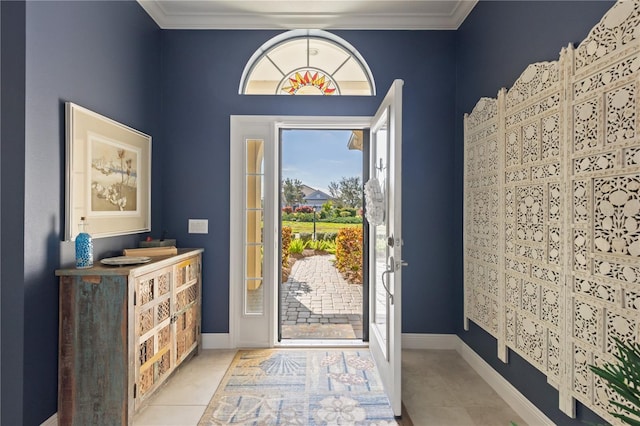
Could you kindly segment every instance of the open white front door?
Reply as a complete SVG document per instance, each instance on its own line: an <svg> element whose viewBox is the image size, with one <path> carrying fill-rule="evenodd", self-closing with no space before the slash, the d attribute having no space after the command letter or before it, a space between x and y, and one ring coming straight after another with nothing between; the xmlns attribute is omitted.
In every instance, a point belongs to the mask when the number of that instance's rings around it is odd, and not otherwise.
<svg viewBox="0 0 640 426"><path fill-rule="evenodd" d="M380 206L385 214L370 224L369 253L370 306L370 349L373 355L395 415L401 416L401 278L402 274L401 193L401 168L402 80L395 80L379 108L372 121L370 145L370 177L376 179L381 193Z"/></svg>

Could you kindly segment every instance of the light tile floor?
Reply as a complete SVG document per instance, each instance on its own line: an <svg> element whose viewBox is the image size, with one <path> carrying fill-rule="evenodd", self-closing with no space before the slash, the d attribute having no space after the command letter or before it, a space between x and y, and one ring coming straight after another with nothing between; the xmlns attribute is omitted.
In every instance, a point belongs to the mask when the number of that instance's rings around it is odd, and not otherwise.
<svg viewBox="0 0 640 426"><path fill-rule="evenodd" d="M134 416L134 426L196 426L206 407L221 381L235 354L236 350L202 350L201 353L189 360L176 371L149 400L145 406Z"/></svg>
<svg viewBox="0 0 640 426"><path fill-rule="evenodd" d="M520 426L525 426L524 422L462 358L454 351L430 350L403 350L402 372L403 376L403 402L414 426L458 426L508 426L512 420ZM134 418L134 426L196 426L233 358L236 350L203 350L199 355L193 358L183 366L163 385Z"/></svg>
<svg viewBox="0 0 640 426"><path fill-rule="evenodd" d="M472 368L455 350L402 350L402 388L403 402L415 426L424 425L453 426L508 426L512 421L521 426L526 424L517 414Z"/></svg>

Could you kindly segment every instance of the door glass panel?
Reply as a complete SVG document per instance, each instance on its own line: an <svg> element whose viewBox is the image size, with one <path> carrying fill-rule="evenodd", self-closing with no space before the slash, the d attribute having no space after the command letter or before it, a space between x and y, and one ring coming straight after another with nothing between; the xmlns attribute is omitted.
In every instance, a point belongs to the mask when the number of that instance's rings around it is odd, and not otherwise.
<svg viewBox="0 0 640 426"><path fill-rule="evenodd" d="M384 221L373 228L373 239L375 246L373 251L374 285L375 303L373 307L373 327L383 343L382 347L385 357L388 357L388 328L389 300L385 286L390 289L390 284L393 274L386 273L388 253L387 236L387 216ZM375 159L374 177L379 181L384 201L384 211L388 212L388 192L387 188L388 160L387 150L388 126L388 114L385 113L373 133L373 144Z"/></svg>
<svg viewBox="0 0 640 426"><path fill-rule="evenodd" d="M244 314L264 314L263 257L263 217L264 195L263 181L264 175L264 140L250 139L246 142L245 151L246 158L245 179L245 224L244 228L245 242L244 295Z"/></svg>

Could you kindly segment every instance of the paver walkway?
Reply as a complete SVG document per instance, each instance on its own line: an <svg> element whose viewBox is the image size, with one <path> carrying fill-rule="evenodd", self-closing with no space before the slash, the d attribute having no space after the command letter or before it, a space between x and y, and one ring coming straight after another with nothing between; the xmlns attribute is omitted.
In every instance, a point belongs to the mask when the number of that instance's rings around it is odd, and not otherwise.
<svg viewBox="0 0 640 426"><path fill-rule="evenodd" d="M302 326L308 328L312 326L314 331L313 338L331 338L340 337L335 331L339 328L344 329L346 325L350 325L356 338L362 338L362 284L349 284L337 270L333 263L334 255L317 255L299 259L295 262L287 282L283 283L282 300L282 312L283 338L294 338L300 336L286 336L287 332L295 331L295 326Z"/></svg>

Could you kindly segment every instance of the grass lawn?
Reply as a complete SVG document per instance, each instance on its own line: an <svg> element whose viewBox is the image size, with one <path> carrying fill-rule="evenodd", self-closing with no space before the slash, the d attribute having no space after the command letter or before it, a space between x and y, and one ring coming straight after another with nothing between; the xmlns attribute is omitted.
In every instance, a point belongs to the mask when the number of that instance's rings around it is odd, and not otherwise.
<svg viewBox="0 0 640 426"><path fill-rule="evenodd" d="M338 232L339 229L344 228L360 228L364 225L360 224L346 224L338 223L316 222L316 232ZM291 227L293 233L313 233L313 222L304 222L286 221L282 221L282 227L287 226Z"/></svg>

